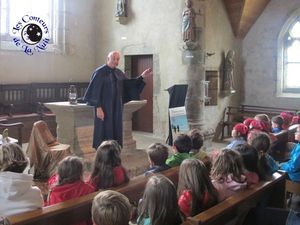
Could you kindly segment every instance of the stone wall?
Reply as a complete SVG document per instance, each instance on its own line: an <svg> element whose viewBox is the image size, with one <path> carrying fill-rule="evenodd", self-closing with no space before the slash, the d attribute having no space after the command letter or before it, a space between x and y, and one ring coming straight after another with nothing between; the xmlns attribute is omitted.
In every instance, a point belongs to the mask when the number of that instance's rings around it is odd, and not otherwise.
<svg viewBox="0 0 300 225"><path fill-rule="evenodd" d="M300 0L272 0L267 6L264 12L258 19L245 38L243 42L243 57L245 76L245 94L244 103L247 104L268 106L272 106L292 108L298 108L300 101L296 98L282 98L276 97L277 62L277 39L280 31L287 18L298 8L300 8Z"/></svg>
<svg viewBox="0 0 300 225"><path fill-rule="evenodd" d="M97 62L101 63L105 62L107 53L113 49L119 49L123 55L153 54L154 86L153 100L154 122L154 134L158 136L167 135L168 131L168 117L167 110L169 98L168 94L165 89L175 84L186 84L185 67L182 62L181 14L184 8L184 1L164 0L134 0L129 2L128 17L124 23L117 22L114 16L115 6L115 1L99 1L97 12L98 17L97 42ZM240 48L240 41L234 38L228 18L224 7L222 1L216 0L206 1L206 12L200 12L205 14L205 43L207 52L214 52L215 55L206 59L206 69L211 70L219 70L221 65L222 52L226 52L230 49L234 49L237 54L236 71L238 76L243 76L240 72L239 60ZM219 97L217 106L209 106L205 108L205 121L207 127L215 129L221 117L222 111L227 104L238 104L240 93L240 87L236 95L228 97ZM120 68L124 69L124 59L121 63Z"/></svg>

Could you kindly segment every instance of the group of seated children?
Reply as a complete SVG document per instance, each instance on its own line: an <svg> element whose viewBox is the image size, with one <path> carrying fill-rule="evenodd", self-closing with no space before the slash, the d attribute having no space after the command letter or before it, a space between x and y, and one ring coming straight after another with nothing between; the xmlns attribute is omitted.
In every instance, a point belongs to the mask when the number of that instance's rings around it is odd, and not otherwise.
<svg viewBox="0 0 300 225"><path fill-rule="evenodd" d="M150 166L145 175L151 175L148 181L142 198L139 203L137 223L142 225L153 224L181 224L185 217L193 216L207 209L251 185L256 183L260 180L266 180L270 178L273 172L277 170L278 166L267 152L270 147L270 137L264 132L254 136L248 145L244 139L249 128L240 124L234 128L233 136L242 138L236 139L238 143L221 150L212 158L202 149L203 137L199 130L193 130L187 134L180 134L174 139L173 150L174 154L168 157L168 149L165 145L158 143L150 145L147 150ZM59 163L57 173L49 179L49 193L46 205L50 205L88 194L101 189L105 189L122 184L129 180L120 158L121 149L117 142L109 140L102 143L97 150L94 166L91 175L86 183L83 180L83 165L79 157L73 156L67 157ZM20 147L14 144L5 144L0 147L0 185L2 191L0 195L0 208L1 216L11 215L41 207L43 202L40 190L32 186L32 176L22 173L27 164L26 158ZM127 224L131 216L130 204L127 198L121 194L113 191L102 191L95 197L92 209L92 217L94 224ZM292 173L295 163L300 165L300 145L297 144L291 155L291 160L282 165L281 168L287 170L291 179L300 179L300 172ZM154 174L175 166L179 166L179 177L177 190L172 182L164 176ZM295 135L296 140L300 140L300 126ZM77 224L88 224L87 220Z"/></svg>

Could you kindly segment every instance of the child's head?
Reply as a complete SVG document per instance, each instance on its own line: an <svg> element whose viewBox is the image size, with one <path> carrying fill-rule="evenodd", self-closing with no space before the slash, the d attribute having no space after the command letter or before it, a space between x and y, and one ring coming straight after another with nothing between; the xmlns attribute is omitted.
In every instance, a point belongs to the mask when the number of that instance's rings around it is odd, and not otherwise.
<svg viewBox="0 0 300 225"><path fill-rule="evenodd" d="M265 122L265 121L254 120L250 123L249 128L250 129L252 129L250 130L254 129L266 132L270 132L271 131L269 123Z"/></svg>
<svg viewBox="0 0 300 225"><path fill-rule="evenodd" d="M269 150L271 142L269 137L268 135L264 133L260 133L255 137L253 138L251 143L249 144L252 146L257 150L259 154L264 154Z"/></svg>
<svg viewBox="0 0 300 225"><path fill-rule="evenodd" d="M282 130L282 126L284 121L283 122L283 118L279 115L277 116L272 117L271 122L272 120L272 128L278 128Z"/></svg>
<svg viewBox="0 0 300 225"><path fill-rule="evenodd" d="M28 162L20 146L14 143L8 143L0 146L0 171L6 171L18 173L22 173L26 167L28 163Z"/></svg>
<svg viewBox="0 0 300 225"><path fill-rule="evenodd" d="M291 124L294 114L293 112L288 111L284 111L280 113L280 115L283 119L284 122L282 123L287 127Z"/></svg>
<svg viewBox="0 0 300 225"><path fill-rule="evenodd" d="M272 168L270 166L266 157L266 154L270 147L270 139L268 135L264 133L260 133L262 134L259 134L255 137L254 138L250 144L257 150L258 156L258 170L260 178L260 179L264 180L269 179L270 176L272 172Z"/></svg>
<svg viewBox="0 0 300 225"><path fill-rule="evenodd" d="M108 140L110 141L105 141L98 147L94 164L94 168L92 172L91 178L93 179L93 178L97 177L97 187L100 188L105 188L110 187L113 183L114 177L113 172L113 168L117 166L121 165L121 160L120 155L121 149L117 142L113 140Z"/></svg>
<svg viewBox="0 0 300 225"><path fill-rule="evenodd" d="M242 137L245 139L246 139L248 131L248 127L244 124L243 123L239 123L235 125L232 130L232 136L233 138Z"/></svg>
<svg viewBox="0 0 300 225"><path fill-rule="evenodd" d="M127 197L120 193L112 190L107 190L101 192L95 196L92 206L92 218L94 225L128 225L130 219L131 211L131 206L129 201Z"/></svg>
<svg viewBox="0 0 300 225"><path fill-rule="evenodd" d="M139 207L139 211L140 219L138 224L143 224L143 220L148 217L149 217L152 225L167 224L172 224L176 225L181 223L180 215L177 200L176 189L173 183L166 177L162 175L157 175L150 177L146 185L144 192L143 198Z"/></svg>
<svg viewBox="0 0 300 225"><path fill-rule="evenodd" d="M269 116L266 114L258 114L256 115L255 115L254 119L260 121L268 122L269 124L270 121Z"/></svg>
<svg viewBox="0 0 300 225"><path fill-rule="evenodd" d="M150 163L151 165L160 166L164 165L168 157L168 148L164 145L160 143L152 143L147 149L148 159L149 157Z"/></svg>
<svg viewBox="0 0 300 225"><path fill-rule="evenodd" d="M57 171L58 175L58 185L61 185L69 183L73 183L82 179L83 173L83 166L82 162L80 158L75 156L69 156L65 158L59 163Z"/></svg>
<svg viewBox="0 0 300 225"><path fill-rule="evenodd" d="M258 154L255 148L248 144L241 144L243 145L239 145L234 149L237 151L241 154L245 168L249 171L254 172L258 172L257 168L258 158Z"/></svg>
<svg viewBox="0 0 300 225"><path fill-rule="evenodd" d="M200 130L198 129L193 129L188 133L190 134L188 134L191 140L192 146L190 147L194 150L200 150L203 145L204 139L204 138Z"/></svg>
<svg viewBox="0 0 300 225"><path fill-rule="evenodd" d="M190 190L193 197L191 207L191 216L193 216L204 210L205 210L202 205L204 194L206 191L215 199L209 199L212 200L211 205L217 202L217 192L213 185L212 186L211 180L209 176L209 173L204 163L199 160L194 158L185 159L180 166L178 186L177 192L180 196L184 190Z"/></svg>
<svg viewBox="0 0 300 225"><path fill-rule="evenodd" d="M179 153L189 153L190 149L191 151L192 143L190 137L186 134L181 134L177 135L175 140L173 144L173 148L175 148L175 150Z"/></svg>
<svg viewBox="0 0 300 225"><path fill-rule="evenodd" d="M218 181L222 181L228 177L230 175L231 175L233 180L240 182L242 180L242 176L244 172L244 167L241 155L237 151L229 149L222 149L220 153L216 158L213 163L212 172L211 174L213 179L217 180Z"/></svg>
<svg viewBox="0 0 300 225"><path fill-rule="evenodd" d="M247 118L243 121L243 125L244 123L248 128L248 130L251 123L254 119L255 118Z"/></svg>

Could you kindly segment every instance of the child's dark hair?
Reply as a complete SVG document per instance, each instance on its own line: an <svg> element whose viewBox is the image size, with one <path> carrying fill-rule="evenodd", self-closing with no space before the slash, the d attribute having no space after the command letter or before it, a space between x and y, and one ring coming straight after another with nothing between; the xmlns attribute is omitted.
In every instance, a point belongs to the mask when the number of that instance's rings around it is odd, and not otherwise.
<svg viewBox="0 0 300 225"><path fill-rule="evenodd" d="M284 122L283 118L279 115L277 116L272 117L271 121L279 126L277 127L282 130L283 128L282 127L284 123Z"/></svg>
<svg viewBox="0 0 300 225"><path fill-rule="evenodd" d="M160 166L164 165L168 157L168 148L164 145L160 143L152 143L147 149L147 153L150 159L154 164L155 165Z"/></svg>
<svg viewBox="0 0 300 225"><path fill-rule="evenodd" d="M148 181L141 201L139 207L139 219L138 224L144 224L144 218L150 218L151 224L154 225L160 225L164 224L173 225L178 225L182 223L182 219L181 218L177 200L176 189L173 183L166 177L162 175L156 175L151 177Z"/></svg>
<svg viewBox="0 0 300 225"><path fill-rule="evenodd" d="M177 135L175 140L174 143L173 143L176 148L176 150L180 153L189 153L189 151L190 151L192 147L192 143L190 137L186 134L180 134L178 135Z"/></svg>
<svg viewBox="0 0 300 225"><path fill-rule="evenodd" d="M28 163L28 162L20 146L14 143L7 143L0 146L0 171L6 171L18 173L22 173L25 169Z"/></svg>
<svg viewBox="0 0 300 225"><path fill-rule="evenodd" d="M97 188L101 188L102 189L107 188L113 186L114 182L114 179L113 168L121 165L121 160L120 155L121 149L117 142L113 140L103 141L102 143L98 148L96 154L95 162L94 163L94 167L91 175L91 179L93 179L97 178Z"/></svg>
<svg viewBox="0 0 300 225"><path fill-rule="evenodd" d="M233 149L237 151L241 154L243 161L245 167L248 171L255 172L258 174L258 170L257 166L258 162L258 154L256 149L252 146L246 143L247 144L242 144L235 147L237 148Z"/></svg>
<svg viewBox="0 0 300 225"><path fill-rule="evenodd" d="M229 149L222 149L220 153L217 156L213 163L211 175L214 180L223 182L229 175L232 175L232 179L238 182L243 182L242 177L244 173L244 167L242 158L239 152Z"/></svg>
<svg viewBox="0 0 300 225"><path fill-rule="evenodd" d="M209 176L209 173L204 163L197 159L191 158L189 159L185 159L180 166L178 186L177 191L179 197L182 193L182 191L187 190L191 191L192 195L191 212L191 217L211 207L217 203L218 195L217 191L212 184L211 180ZM202 205L205 192L208 192L211 198L206 206Z"/></svg>
<svg viewBox="0 0 300 225"><path fill-rule="evenodd" d="M82 179L83 171L83 166L82 162L80 158L76 156L69 156L65 158L59 163L57 172L58 174L58 184L56 185L63 185L69 183L73 183L77 181Z"/></svg>
<svg viewBox="0 0 300 225"><path fill-rule="evenodd" d="M200 130L198 129L192 129L188 134L190 137L192 145L191 147L192 149L196 149L201 150L199 149L203 146L204 138Z"/></svg>
<svg viewBox="0 0 300 225"><path fill-rule="evenodd" d="M130 212L131 206L129 201L127 197L120 193L112 190L107 190L101 192L95 196L92 206L92 216L93 222L97 225L107 224L108 225L128 225L130 218L131 213Z"/></svg>
<svg viewBox="0 0 300 225"><path fill-rule="evenodd" d="M260 178L260 179L265 180L270 178L272 174L272 169L268 162L268 161L265 154L266 154L270 147L270 143L271 143L270 139L268 135L264 133L262 133L254 137L254 138L250 144L257 150L258 156L258 170Z"/></svg>

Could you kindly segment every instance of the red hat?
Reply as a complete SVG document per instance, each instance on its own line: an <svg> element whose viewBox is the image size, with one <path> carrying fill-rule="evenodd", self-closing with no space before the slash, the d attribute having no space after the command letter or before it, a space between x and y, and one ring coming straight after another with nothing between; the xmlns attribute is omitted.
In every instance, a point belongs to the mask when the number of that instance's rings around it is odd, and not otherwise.
<svg viewBox="0 0 300 225"><path fill-rule="evenodd" d="M244 120L243 123L244 124L248 127L249 127L250 123L255 119L252 118L248 118Z"/></svg>
<svg viewBox="0 0 300 225"><path fill-rule="evenodd" d="M233 130L235 130L242 135L247 135L248 129L248 128L245 124L241 123L236 124L233 128Z"/></svg>
<svg viewBox="0 0 300 225"><path fill-rule="evenodd" d="M284 111L280 113L280 115L283 119L284 120L284 124L289 125L290 125L290 124L292 121L294 114L293 112L288 111Z"/></svg>
<svg viewBox="0 0 300 225"><path fill-rule="evenodd" d="M253 120L250 124L249 127L251 129L256 129L262 131L268 132L270 131L270 127L268 123L264 121Z"/></svg>

